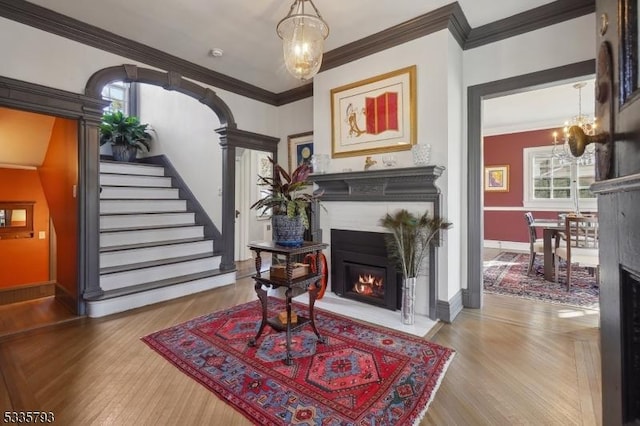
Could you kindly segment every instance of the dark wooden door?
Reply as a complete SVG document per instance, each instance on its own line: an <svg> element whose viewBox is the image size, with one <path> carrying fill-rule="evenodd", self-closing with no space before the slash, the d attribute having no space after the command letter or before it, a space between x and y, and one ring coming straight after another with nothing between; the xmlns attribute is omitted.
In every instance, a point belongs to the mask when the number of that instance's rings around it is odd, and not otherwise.
<svg viewBox="0 0 640 426"><path fill-rule="evenodd" d="M637 0L596 0L597 61L596 109L603 131L609 131L612 136L611 145L603 147L599 153L600 181L593 184L592 189L598 196L598 208L600 225L601 349L602 359L603 425L640 424L640 92L638 88L638 33ZM611 81L607 82L607 63L610 59Z"/></svg>

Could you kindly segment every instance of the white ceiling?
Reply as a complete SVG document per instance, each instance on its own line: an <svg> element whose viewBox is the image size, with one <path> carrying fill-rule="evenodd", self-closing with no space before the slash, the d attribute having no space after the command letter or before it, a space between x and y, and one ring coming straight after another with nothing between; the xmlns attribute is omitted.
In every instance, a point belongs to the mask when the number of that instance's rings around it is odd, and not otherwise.
<svg viewBox="0 0 640 426"><path fill-rule="evenodd" d="M289 10L292 0L167 0L159 2L155 0L111 0L89 1L67 0L30 0L31 2L163 51L178 57L276 93L304 84L288 75L282 60L281 43L275 31L276 24ZM351 0L347 1L327 0L314 0L315 4L330 27L330 33L324 51L331 50L411 19L451 3L453 0ZM549 3L554 0L458 0L471 26L476 27ZM222 48L225 54L219 58L210 57L208 53L212 48Z"/></svg>
<svg viewBox="0 0 640 426"><path fill-rule="evenodd" d="M572 86L577 82L575 81L554 86L486 100L483 103L483 135L486 136L542 129L560 128L568 120L579 113L579 91ZM587 84L581 91L581 113L593 117L595 109L595 97L594 78L586 80L578 80Z"/></svg>

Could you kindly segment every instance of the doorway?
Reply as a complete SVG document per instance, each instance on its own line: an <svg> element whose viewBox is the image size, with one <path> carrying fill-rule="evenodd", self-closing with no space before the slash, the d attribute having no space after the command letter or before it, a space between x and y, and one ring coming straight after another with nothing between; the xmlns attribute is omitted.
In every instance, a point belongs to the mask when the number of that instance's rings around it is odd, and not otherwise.
<svg viewBox="0 0 640 426"><path fill-rule="evenodd" d="M0 201L5 203L29 201L31 207L27 211L30 232L13 235L4 235L0 241L3 256L0 260L0 310L4 319L0 324L0 337L15 334L23 331L70 320L76 318L78 293L78 233L79 211L75 194L66 188L77 187L78 165L78 123L74 120L11 108L0 107L0 119L3 123L0 133Z"/></svg>
<svg viewBox="0 0 640 426"><path fill-rule="evenodd" d="M524 91L528 89L547 87L558 82L566 81L587 76L593 75L595 70L595 60L589 60L552 69L468 87L467 99L468 107L468 121L467 136L468 146L467 155L468 177L468 206L467 227L468 231L467 260L467 278L468 288L463 293L463 302L465 307L474 308L482 308L483 284L483 262L482 255L483 251L484 231L483 207L484 201L483 180L482 107L483 100L494 98Z"/></svg>
<svg viewBox="0 0 640 426"><path fill-rule="evenodd" d="M559 264L557 278L553 266L553 249L555 238L550 241L548 253L543 250L543 233L558 235L566 215L597 216L596 197L588 188L595 180L595 152L591 149L579 158L572 157L565 145L564 130L575 123L586 129L594 123L595 88L593 75L561 82L544 87L482 100L483 120L482 126L483 156L483 220L484 224L483 257L484 265L483 292L513 296L597 310L599 302L599 289L594 271L582 265L575 265L571 270L571 287L566 282L568 269L564 261ZM525 215L536 221L532 228Z"/></svg>

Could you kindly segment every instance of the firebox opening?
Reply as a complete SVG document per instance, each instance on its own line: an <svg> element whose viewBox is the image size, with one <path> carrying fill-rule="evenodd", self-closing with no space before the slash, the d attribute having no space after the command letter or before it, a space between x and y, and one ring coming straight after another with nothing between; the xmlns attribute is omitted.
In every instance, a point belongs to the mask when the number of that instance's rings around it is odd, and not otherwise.
<svg viewBox="0 0 640 426"><path fill-rule="evenodd" d="M378 268L349 262L345 262L347 285L351 284L351 291L361 296L371 297L384 300L385 290L385 278L386 272L385 268Z"/></svg>
<svg viewBox="0 0 640 426"><path fill-rule="evenodd" d="M331 229L331 281L332 291L339 296L391 310L400 309L401 291L401 276L396 270L395 263L388 255L383 233Z"/></svg>

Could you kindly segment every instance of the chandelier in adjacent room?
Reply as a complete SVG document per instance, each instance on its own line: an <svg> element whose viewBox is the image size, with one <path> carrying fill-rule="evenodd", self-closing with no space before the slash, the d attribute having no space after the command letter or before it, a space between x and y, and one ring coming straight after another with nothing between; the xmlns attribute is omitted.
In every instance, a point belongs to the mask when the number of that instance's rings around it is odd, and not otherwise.
<svg viewBox="0 0 640 426"><path fill-rule="evenodd" d="M289 12L277 25L277 34L283 41L283 51L286 68L293 76L302 80L307 80L311 78L319 71L322 61L325 40L329 33L329 27L323 19L314 4L311 0L295 0Z"/></svg>
<svg viewBox="0 0 640 426"><path fill-rule="evenodd" d="M573 85L574 88L578 90L578 114L568 121L564 122L562 141L558 141L558 132L553 132L553 149L552 154L554 158L558 159L561 165L575 162L580 165L590 165L594 164L595 154L595 145L587 145L583 154L577 157L572 155L569 143L569 137L571 126L579 126L587 136L591 136L595 134L596 126L596 121L595 117L590 117L586 115L582 114L581 101L581 89L587 85L584 81Z"/></svg>

